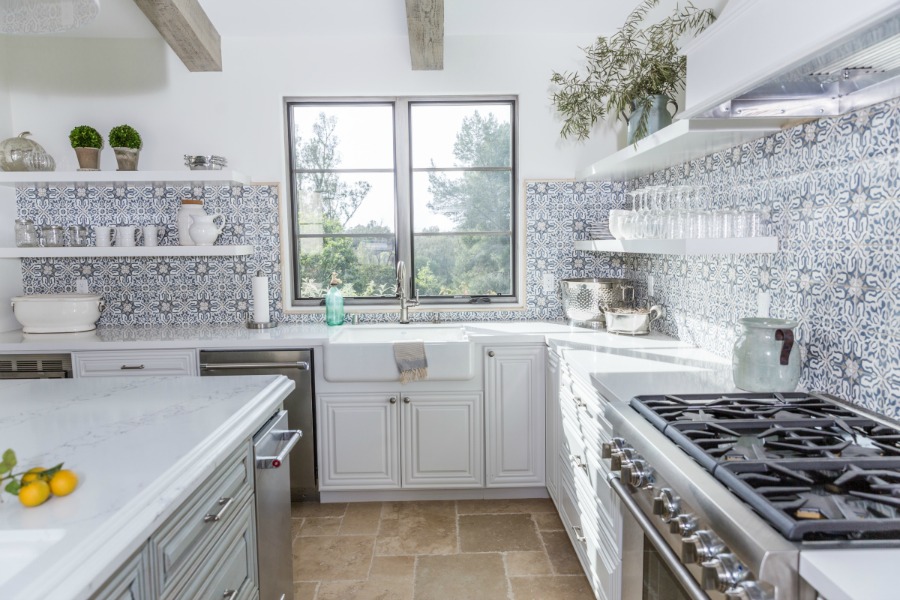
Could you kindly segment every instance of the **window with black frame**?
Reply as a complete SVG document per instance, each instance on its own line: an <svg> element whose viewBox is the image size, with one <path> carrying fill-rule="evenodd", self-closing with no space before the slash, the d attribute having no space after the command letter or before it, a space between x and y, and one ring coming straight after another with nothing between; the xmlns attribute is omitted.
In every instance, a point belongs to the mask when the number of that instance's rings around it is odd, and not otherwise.
<svg viewBox="0 0 900 600"><path fill-rule="evenodd" d="M442 99L288 100L287 107L290 158L293 247L293 305L319 305L334 271L342 279L345 301L349 304L386 304L396 298L396 262L404 259L413 275L412 293L418 292L422 304L483 303L509 304L517 300L515 209L515 102L514 98Z"/></svg>

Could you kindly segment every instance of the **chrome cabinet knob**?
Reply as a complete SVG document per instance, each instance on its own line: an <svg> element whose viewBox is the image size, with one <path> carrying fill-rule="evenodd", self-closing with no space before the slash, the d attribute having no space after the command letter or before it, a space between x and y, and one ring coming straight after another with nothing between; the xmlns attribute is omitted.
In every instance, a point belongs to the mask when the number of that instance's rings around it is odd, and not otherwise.
<svg viewBox="0 0 900 600"><path fill-rule="evenodd" d="M716 590L723 592L732 589L749 576L748 569L731 553L722 553L701 563L702 569L702 582L705 589Z"/></svg>
<svg viewBox="0 0 900 600"><path fill-rule="evenodd" d="M728 600L774 600L774 595L766 590L756 581L744 581L737 584L737 585L725 591L725 598Z"/></svg>
<svg viewBox="0 0 900 600"><path fill-rule="evenodd" d="M395 397L391 397L390 396L389 401L391 404L395 404L397 402L397 398Z"/></svg>
<svg viewBox="0 0 900 600"><path fill-rule="evenodd" d="M698 563L710 560L725 551L725 547L721 540L711 532L706 530L698 530L690 535L682 538L682 561L687 564Z"/></svg>
<svg viewBox="0 0 900 600"><path fill-rule="evenodd" d="M409 404L411 401L412 400L408 397L404 397L403 400L403 401L405 404Z"/></svg>
<svg viewBox="0 0 900 600"><path fill-rule="evenodd" d="M495 352L491 350L487 352L488 357L493 357L495 356Z"/></svg>

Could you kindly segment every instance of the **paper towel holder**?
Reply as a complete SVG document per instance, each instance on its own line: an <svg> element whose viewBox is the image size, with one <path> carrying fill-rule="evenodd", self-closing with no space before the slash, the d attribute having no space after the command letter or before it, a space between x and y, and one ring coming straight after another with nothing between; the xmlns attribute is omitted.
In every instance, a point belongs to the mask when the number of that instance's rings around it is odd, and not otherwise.
<svg viewBox="0 0 900 600"><path fill-rule="evenodd" d="M252 320L248 320L246 323L246 327L250 329L268 329L273 328L278 326L278 322L272 321L266 323L256 322Z"/></svg>

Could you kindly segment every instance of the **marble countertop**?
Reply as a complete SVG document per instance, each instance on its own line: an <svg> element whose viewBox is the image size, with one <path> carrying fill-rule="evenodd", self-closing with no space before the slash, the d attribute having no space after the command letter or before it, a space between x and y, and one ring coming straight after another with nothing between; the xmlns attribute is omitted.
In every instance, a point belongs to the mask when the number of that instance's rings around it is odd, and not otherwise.
<svg viewBox="0 0 900 600"><path fill-rule="evenodd" d="M16 471L38 465L48 467L63 462L81 478L77 490L67 497L53 497L40 507L26 508L5 491L0 511L0 552L14 550L14 545L2 548L9 535L39 535L48 529L63 535L11 578L0 582L0 596L6 600L67 599L86 598L122 564L232 452L271 416L294 385L282 376L245 376L221 378L175 377L90 378L77 380L34 380L0 381L0 441L17 452L19 464Z"/></svg>

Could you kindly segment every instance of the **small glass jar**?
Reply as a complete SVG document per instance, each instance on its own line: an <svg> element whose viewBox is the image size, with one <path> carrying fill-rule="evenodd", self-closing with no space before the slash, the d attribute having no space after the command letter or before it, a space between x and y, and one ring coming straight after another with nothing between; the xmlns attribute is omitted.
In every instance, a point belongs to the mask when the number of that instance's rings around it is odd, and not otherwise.
<svg viewBox="0 0 900 600"><path fill-rule="evenodd" d="M72 247L83 247L88 245L88 228L83 225L72 225L67 228L68 245Z"/></svg>
<svg viewBox="0 0 900 600"><path fill-rule="evenodd" d="M58 225L46 225L41 228L41 236L42 246L47 247L60 247L64 245L64 235L63 228Z"/></svg>
<svg viewBox="0 0 900 600"><path fill-rule="evenodd" d="M38 239L36 230L33 221L30 219L16 219L15 224L15 240L17 247L34 247L38 245Z"/></svg>

